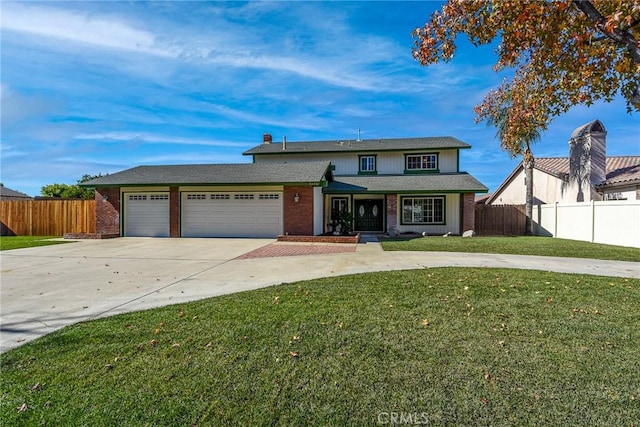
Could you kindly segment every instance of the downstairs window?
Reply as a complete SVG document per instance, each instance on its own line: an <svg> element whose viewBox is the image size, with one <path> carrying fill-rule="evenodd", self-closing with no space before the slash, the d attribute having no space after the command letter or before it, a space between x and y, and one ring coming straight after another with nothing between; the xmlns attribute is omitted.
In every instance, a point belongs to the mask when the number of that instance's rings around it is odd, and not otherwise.
<svg viewBox="0 0 640 427"><path fill-rule="evenodd" d="M445 224L445 200L444 196L422 196L420 197L402 197L402 224Z"/></svg>

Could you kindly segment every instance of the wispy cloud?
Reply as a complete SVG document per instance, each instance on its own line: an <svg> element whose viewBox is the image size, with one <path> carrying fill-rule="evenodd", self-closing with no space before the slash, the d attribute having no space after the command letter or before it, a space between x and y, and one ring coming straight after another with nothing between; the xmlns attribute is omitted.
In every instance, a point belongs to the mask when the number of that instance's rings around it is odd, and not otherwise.
<svg viewBox="0 0 640 427"><path fill-rule="evenodd" d="M216 147L245 147L248 145L234 141L224 141L211 139L193 138L165 135L154 134L142 132L104 132L102 133L91 133L75 135L74 139L81 140L89 140L105 142L107 143L112 142L120 143L121 142L129 142L149 144L165 144L188 145L200 145Z"/></svg>
<svg viewBox="0 0 640 427"><path fill-rule="evenodd" d="M4 128L35 118L40 118L59 109L60 104L51 99L41 96L36 95L28 96L18 93L5 84L0 84L0 103L2 106L2 114L0 115L1 123Z"/></svg>
<svg viewBox="0 0 640 427"><path fill-rule="evenodd" d="M474 123L473 107L503 76L492 72L492 47L477 49L463 43L452 62L422 68L411 58L411 31L422 24L439 4L432 2L283 2L279 1L219 2L4 2L0 3L2 136L0 150L3 180L9 187L12 179L27 186L15 185L16 189L36 194L41 186L53 182L74 182L85 173L111 172L141 164L235 162L248 161L240 152L260 142L263 132L287 136L290 141L355 137L359 128L363 137L384 137L452 135L474 146L461 154L461 166L493 188L511 171L513 160L500 148L493 129ZM578 125L599 117L607 126L609 154L637 153L638 118L625 115L623 102L573 109L551 125L543 141L535 147L537 155L564 155L567 136Z"/></svg>
<svg viewBox="0 0 640 427"><path fill-rule="evenodd" d="M85 44L104 49L113 49L167 57L176 57L178 53L169 49L156 46L156 36L150 32L134 28L112 17L105 17L85 12L78 12L52 7L24 3L4 2L2 12L2 30L18 32L45 38L53 38L75 43Z"/></svg>
<svg viewBox="0 0 640 427"><path fill-rule="evenodd" d="M18 3L3 3L2 28L3 32L14 32L37 38L41 43L52 44L52 40L64 40L67 44L55 43L55 48L74 52L74 44L129 54L146 55L165 59L235 68L282 72L330 85L358 90L379 92L386 91L404 91L409 88L397 84L396 79L386 77L384 72L375 72L370 66L380 61L390 62L396 59L401 50L397 45L384 38L363 34L352 34L345 24L316 16L326 11L316 9L313 21L308 17L303 18L308 23L327 22L319 28L308 27L307 31L326 31L326 35L310 44L293 45L286 40L309 37L299 28L295 30L285 29L285 37L272 37L263 30L248 31L246 25L223 22L219 25L213 23L206 33L172 29L173 23L167 22L162 34L151 29L136 27L119 14L71 10L67 10L56 7ZM218 26L224 29L225 37L218 36L215 31ZM341 39L345 42L337 45L334 41Z"/></svg>

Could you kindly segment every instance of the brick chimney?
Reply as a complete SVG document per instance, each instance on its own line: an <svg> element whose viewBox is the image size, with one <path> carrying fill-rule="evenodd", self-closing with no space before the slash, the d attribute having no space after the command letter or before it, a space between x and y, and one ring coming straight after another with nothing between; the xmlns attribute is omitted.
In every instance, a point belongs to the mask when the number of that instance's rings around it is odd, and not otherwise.
<svg viewBox="0 0 640 427"><path fill-rule="evenodd" d="M266 133L264 134L263 135L263 144L271 144L272 142L272 136L270 133Z"/></svg>

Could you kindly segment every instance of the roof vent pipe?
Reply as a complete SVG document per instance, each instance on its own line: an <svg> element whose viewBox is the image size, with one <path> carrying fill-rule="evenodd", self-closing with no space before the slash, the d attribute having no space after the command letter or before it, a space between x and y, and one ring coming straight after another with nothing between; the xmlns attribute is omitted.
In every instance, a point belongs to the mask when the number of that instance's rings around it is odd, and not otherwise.
<svg viewBox="0 0 640 427"><path fill-rule="evenodd" d="M283 136L283 151L286 150L286 136Z"/></svg>
<svg viewBox="0 0 640 427"><path fill-rule="evenodd" d="M360 142L361 140L360 130L358 127L358 132L357 141Z"/></svg>

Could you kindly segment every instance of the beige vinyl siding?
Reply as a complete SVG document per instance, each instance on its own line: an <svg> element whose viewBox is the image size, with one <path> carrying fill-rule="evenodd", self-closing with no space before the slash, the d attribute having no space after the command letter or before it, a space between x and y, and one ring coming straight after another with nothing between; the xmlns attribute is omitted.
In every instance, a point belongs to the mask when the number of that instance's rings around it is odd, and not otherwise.
<svg viewBox="0 0 640 427"><path fill-rule="evenodd" d="M291 154L275 154L256 156L256 162L262 163L301 162L305 162L323 160L330 161L335 168L333 172L335 176L346 175L354 175L359 173L359 155L376 155L376 172L379 174L403 174L405 170L405 154L438 153L438 163L439 172L444 173L457 172L458 163L457 150L445 150L439 151L427 150L417 151L380 152L376 152L325 153Z"/></svg>
<svg viewBox="0 0 640 427"><path fill-rule="evenodd" d="M402 197L417 197L424 196L423 194L407 195L403 194L398 196L398 201L397 205L398 231L401 233L413 232L420 233L426 232L427 234L440 235L450 232L454 234L460 234L460 194L448 194L444 195L445 199L445 224L439 225L424 225L402 224ZM430 194L427 196L438 196L435 194Z"/></svg>

